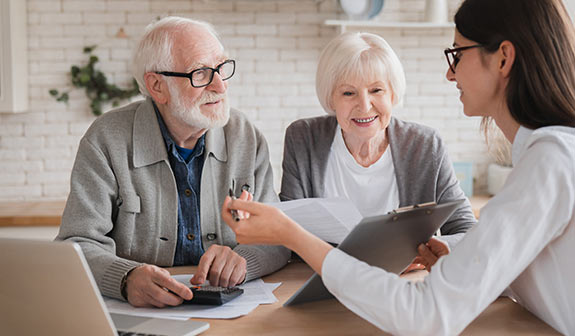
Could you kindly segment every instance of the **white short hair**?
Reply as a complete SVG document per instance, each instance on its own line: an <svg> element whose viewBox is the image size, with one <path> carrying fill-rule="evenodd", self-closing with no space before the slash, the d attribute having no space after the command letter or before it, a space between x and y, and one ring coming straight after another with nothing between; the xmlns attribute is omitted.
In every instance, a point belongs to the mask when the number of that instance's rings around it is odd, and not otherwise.
<svg viewBox="0 0 575 336"><path fill-rule="evenodd" d="M349 32L341 35L329 42L320 55L316 76L316 92L321 105L328 114L336 114L331 104L333 91L342 80L350 78L358 78L386 80L393 93L393 106L400 104L405 93L406 83L404 71L400 61L391 47L382 37L371 33Z"/></svg>
<svg viewBox="0 0 575 336"><path fill-rule="evenodd" d="M134 50L132 58L132 73L138 84L140 92L145 96L150 96L145 84L144 76L147 72L160 71L174 71L173 64L172 46L175 33L188 28L203 27L217 39L222 44L213 26L206 22L182 17L169 16L152 23L147 26L142 37Z"/></svg>

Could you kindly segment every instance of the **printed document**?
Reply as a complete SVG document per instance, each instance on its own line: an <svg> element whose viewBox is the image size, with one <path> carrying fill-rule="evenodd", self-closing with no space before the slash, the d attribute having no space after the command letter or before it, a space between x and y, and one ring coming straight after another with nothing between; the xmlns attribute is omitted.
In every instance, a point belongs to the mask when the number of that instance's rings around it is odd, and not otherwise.
<svg viewBox="0 0 575 336"><path fill-rule="evenodd" d="M175 307L155 308L135 308L126 302L110 298L105 298L105 302L110 312L114 313L138 316L184 320L191 318L205 318L228 319L235 318L246 315L252 311L260 304L270 304L278 301L273 292L282 283L264 283L262 279L257 279L238 286L244 290L244 293L235 299L220 306L196 305L192 305L186 304ZM187 286L191 286L189 281L192 277L191 273L182 275L174 275L173 278Z"/></svg>
<svg viewBox="0 0 575 336"><path fill-rule="evenodd" d="M362 216L360 212L350 200L342 198L309 198L283 202L267 203L283 211L286 215L310 232L328 242L339 244L356 225L362 220Z"/></svg>

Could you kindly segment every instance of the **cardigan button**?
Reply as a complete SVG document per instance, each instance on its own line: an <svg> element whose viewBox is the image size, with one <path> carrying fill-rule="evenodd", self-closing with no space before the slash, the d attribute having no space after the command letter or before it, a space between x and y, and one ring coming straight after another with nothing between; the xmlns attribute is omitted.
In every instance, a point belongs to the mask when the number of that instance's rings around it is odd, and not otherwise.
<svg viewBox="0 0 575 336"><path fill-rule="evenodd" d="M206 240L212 241L216 239L217 237L218 236L214 233L208 233L206 237L208 239Z"/></svg>
<svg viewBox="0 0 575 336"><path fill-rule="evenodd" d="M195 239L195 235L193 234L187 234L187 238L188 240L193 241Z"/></svg>
<svg viewBox="0 0 575 336"><path fill-rule="evenodd" d="M184 192L186 196L190 196L192 193L192 191L190 189L186 189Z"/></svg>

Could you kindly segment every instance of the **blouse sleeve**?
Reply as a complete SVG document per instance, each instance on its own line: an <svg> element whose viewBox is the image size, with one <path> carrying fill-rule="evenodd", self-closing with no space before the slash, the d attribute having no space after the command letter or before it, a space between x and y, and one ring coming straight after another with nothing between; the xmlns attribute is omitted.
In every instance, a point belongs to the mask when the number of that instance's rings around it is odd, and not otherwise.
<svg viewBox="0 0 575 336"><path fill-rule="evenodd" d="M562 234L568 225L574 225L575 183L575 163L573 150L549 141L540 141L532 144L523 155L510 175L503 189L483 208L479 223L472 228L448 256L440 258L429 275L423 282L412 283L382 269L370 266L336 249L329 252L324 261L322 268L323 279L326 286L345 306L383 330L395 334L423 334L446 335L458 334L471 322L509 285L522 273L547 245Z"/></svg>

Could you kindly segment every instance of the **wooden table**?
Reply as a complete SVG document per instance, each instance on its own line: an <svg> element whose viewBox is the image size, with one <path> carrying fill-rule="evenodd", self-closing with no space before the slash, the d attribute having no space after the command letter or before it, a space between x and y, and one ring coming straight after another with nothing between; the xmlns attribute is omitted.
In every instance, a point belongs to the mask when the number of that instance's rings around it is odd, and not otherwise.
<svg viewBox="0 0 575 336"><path fill-rule="evenodd" d="M210 328L204 335L379 335L386 334L374 326L356 315L334 299L286 307L281 306L314 272L304 263L299 261L293 261L281 270L264 278L264 282L282 282L281 286L274 292L279 301L270 305L261 305L249 314L245 316L228 320L206 319L198 319L210 323ZM473 322L464 331L462 335L559 335L556 331L519 305L507 298L498 298ZM194 273L195 267L179 267L169 269L172 274Z"/></svg>

